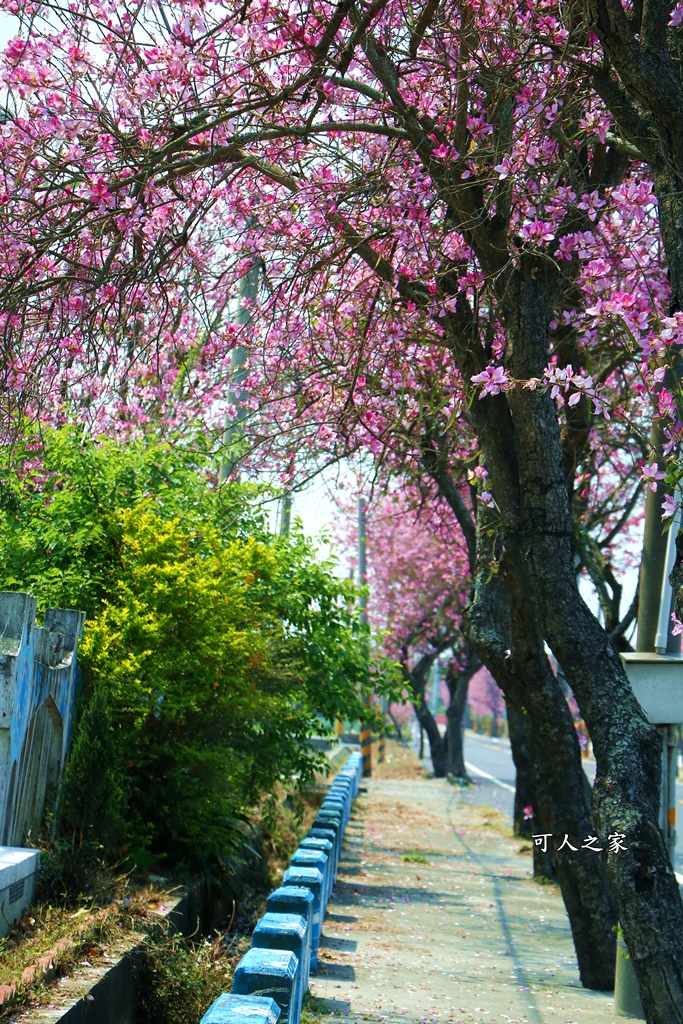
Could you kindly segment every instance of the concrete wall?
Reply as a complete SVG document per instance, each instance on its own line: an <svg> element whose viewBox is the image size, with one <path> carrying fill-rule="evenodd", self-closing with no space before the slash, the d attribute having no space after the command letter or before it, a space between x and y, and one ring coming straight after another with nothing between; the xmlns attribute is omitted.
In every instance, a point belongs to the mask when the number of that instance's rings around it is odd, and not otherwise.
<svg viewBox="0 0 683 1024"><path fill-rule="evenodd" d="M17 847L23 845L29 831L35 834L41 822L47 793L61 778L70 746L78 678L77 649L85 616L81 611L50 609L46 612L43 627L35 626L36 602L33 597L20 593L0 593L0 845Z"/></svg>

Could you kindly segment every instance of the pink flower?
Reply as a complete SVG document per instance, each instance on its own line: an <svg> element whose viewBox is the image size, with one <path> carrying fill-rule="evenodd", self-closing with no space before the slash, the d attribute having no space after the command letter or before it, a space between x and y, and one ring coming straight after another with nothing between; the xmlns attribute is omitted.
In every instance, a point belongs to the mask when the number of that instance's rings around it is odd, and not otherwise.
<svg viewBox="0 0 683 1024"><path fill-rule="evenodd" d="M482 385L482 391L478 398L482 399L486 394L495 395L499 394L501 390L509 386L510 382L508 375L502 367L496 367L488 366L482 373L471 376L472 383Z"/></svg>
<svg viewBox="0 0 683 1024"><path fill-rule="evenodd" d="M495 509L495 503L492 495L489 491L483 490L477 497L483 504L492 509Z"/></svg>
<svg viewBox="0 0 683 1024"><path fill-rule="evenodd" d="M528 805L523 808L523 820L531 820L533 816L533 805Z"/></svg>
<svg viewBox="0 0 683 1024"><path fill-rule="evenodd" d="M458 159L459 153L453 148L443 143L433 149L431 154L432 158L446 160L454 160Z"/></svg>
<svg viewBox="0 0 683 1024"><path fill-rule="evenodd" d="M671 613L671 620L673 624L672 632L672 636L677 636L683 634L683 622L679 621L675 611Z"/></svg>
<svg viewBox="0 0 683 1024"><path fill-rule="evenodd" d="M665 519L669 518L675 514L679 507L679 503L675 502L672 496L667 495L661 504L662 514L662 518Z"/></svg>
<svg viewBox="0 0 683 1024"><path fill-rule="evenodd" d="M642 469L642 477L646 482L651 491L656 492L657 488L657 481L665 479L666 474L660 471L657 463L654 463Z"/></svg>

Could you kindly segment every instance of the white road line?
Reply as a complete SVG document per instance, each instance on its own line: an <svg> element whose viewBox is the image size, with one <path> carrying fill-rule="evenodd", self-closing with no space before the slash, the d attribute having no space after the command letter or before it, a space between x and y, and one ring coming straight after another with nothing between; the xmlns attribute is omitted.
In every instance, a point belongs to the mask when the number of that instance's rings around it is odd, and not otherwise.
<svg viewBox="0 0 683 1024"><path fill-rule="evenodd" d="M465 764L466 769L476 775L489 779L497 785L515 794L515 788L504 782L498 779L492 775L474 766L466 761Z"/></svg>
<svg viewBox="0 0 683 1024"><path fill-rule="evenodd" d="M497 785L513 793L515 792L515 788L498 779L492 775L478 768L465 760L465 766L468 771L474 774L488 779ZM683 886L683 874L675 871L675 875L679 885Z"/></svg>

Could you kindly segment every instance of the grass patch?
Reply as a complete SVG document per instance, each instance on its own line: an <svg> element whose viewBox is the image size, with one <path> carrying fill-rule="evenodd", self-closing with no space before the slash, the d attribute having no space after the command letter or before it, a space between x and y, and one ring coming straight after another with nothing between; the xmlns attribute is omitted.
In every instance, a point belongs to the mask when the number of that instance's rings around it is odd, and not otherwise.
<svg viewBox="0 0 683 1024"><path fill-rule="evenodd" d="M46 990L44 985L67 974L83 959L94 962L105 955L124 950L135 944L135 937L165 927L158 908L171 897L168 891L155 890L148 886L134 888L128 879L116 879L116 898L106 907L98 907L92 899L85 901L74 911L73 906L54 906L48 903L38 904L27 911L0 943L0 984L14 984L17 989L13 1004L0 1012L0 1022L15 1018L18 1010L38 1003ZM27 985L21 980L26 968L33 968L34 974ZM43 982L46 971L48 980Z"/></svg>
<svg viewBox="0 0 683 1024"><path fill-rule="evenodd" d="M402 861L407 863L430 864L429 860L421 854L413 853L407 853L402 856Z"/></svg>
<svg viewBox="0 0 683 1024"><path fill-rule="evenodd" d="M222 934L213 940L207 939L197 942L177 936L160 935L147 941L141 989L141 1001L136 1019L139 1024L197 1024L211 1004L221 993L231 991L234 970L249 942L245 939L227 944Z"/></svg>
<svg viewBox="0 0 683 1024"><path fill-rule="evenodd" d="M484 805L479 805L478 810L482 813L484 820L480 823L485 827L490 828L495 830L502 834L510 836L511 832L511 826L500 811L492 806Z"/></svg>
<svg viewBox="0 0 683 1024"><path fill-rule="evenodd" d="M300 1020L301 1024L316 1024L321 1018L332 1015L334 1011L329 1006L326 1000L307 993L304 998L302 1008Z"/></svg>

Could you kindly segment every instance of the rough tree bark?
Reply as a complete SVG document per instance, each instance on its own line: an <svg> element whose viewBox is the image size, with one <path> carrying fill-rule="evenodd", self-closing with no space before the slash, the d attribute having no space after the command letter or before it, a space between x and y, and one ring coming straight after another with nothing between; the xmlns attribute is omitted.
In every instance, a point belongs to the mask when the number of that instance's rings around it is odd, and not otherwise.
<svg viewBox="0 0 683 1024"><path fill-rule="evenodd" d="M578 742L566 701L555 680L536 624L528 614L515 616L515 636L519 644L519 654L512 660L511 612L508 598L498 578L488 577L500 524L480 504L477 528L449 473L446 460L447 444L437 433L428 430L423 448L423 464L456 517L465 537L474 587L464 625L469 642L504 692L508 710L525 716L529 724L528 732L539 739L529 751L534 795L534 831L587 836L591 832L590 790L582 767ZM616 919L600 867L580 857L569 858L565 852L557 878L571 925L582 984L592 989L611 990L614 985L616 946L614 927ZM552 851L534 847L534 871L540 875L554 876ZM483 401L474 409L479 416L492 411L495 419L500 419L497 405L486 407ZM503 447L509 438L504 428L500 435ZM523 596L517 600L517 608L526 609Z"/></svg>
<svg viewBox="0 0 683 1024"><path fill-rule="evenodd" d="M541 815L537 810L538 799L535 791L532 752L533 731L528 735L524 715L509 703L507 709L508 724L512 755L516 770L516 778L513 817L513 830L516 835L528 839L541 833ZM552 847L547 847L544 852L542 845L534 843L533 850L533 871L535 877L543 877L553 881L557 878L553 857ZM530 816L525 815L525 810L531 806L532 811Z"/></svg>
<svg viewBox="0 0 683 1024"><path fill-rule="evenodd" d="M449 694L449 704L447 710L447 728L446 739L448 774L455 778L467 783L471 781L466 770L464 759L462 724L467 704L469 682L478 666L478 660L469 655L464 669L457 671L453 664L449 665L446 677L446 682Z"/></svg>
<svg viewBox="0 0 683 1024"><path fill-rule="evenodd" d="M525 808L535 807L535 793L533 784L531 756L524 715L519 713L511 704L507 709L509 735L512 755L516 771L516 783L513 816L513 828L514 834L520 837L529 839L536 830L532 824L531 818L525 816Z"/></svg>
<svg viewBox="0 0 683 1024"><path fill-rule="evenodd" d="M434 775L437 778L445 778L448 771L448 760L445 742L439 731L435 718L423 698L412 703L420 725L426 734L428 740Z"/></svg>
<svg viewBox="0 0 683 1024"><path fill-rule="evenodd" d="M401 664L403 676L413 695L412 704L420 727L421 737L420 759L423 755L422 742L422 736L426 733L429 744L435 778L442 778L446 776L448 769L448 760L446 744L439 731L438 726L425 700L425 689L428 675L434 661L447 647L441 646L432 652L421 657L412 669L408 667L406 654L403 658Z"/></svg>
<svg viewBox="0 0 683 1024"><path fill-rule="evenodd" d="M527 718L534 740L532 755L533 780L536 799L534 823L540 833L549 834L548 848L568 835L574 847L594 832L577 737L566 701L556 681L523 591L514 587L514 576L502 584L508 570L501 567L501 577L491 577L492 551L486 523L479 531L481 556L466 620L467 634L503 689L508 703ZM582 982L586 987L607 990L613 987L615 963L615 914L606 890L598 858L591 862L566 848L554 852L557 876L570 923Z"/></svg>
<svg viewBox="0 0 683 1024"><path fill-rule="evenodd" d="M531 615L561 665L577 699L592 738L598 769L593 795L594 831L604 849L602 859L609 892L616 907L640 986L647 1019L655 1024L683 1023L683 904L658 824L661 738L657 729L649 724L633 695L620 658L611 641L580 596L574 572L572 525L557 412L549 394L515 388L506 395L475 404L473 412L500 517L499 532L504 544L504 556L499 560L501 580L510 606L512 664L529 656L515 620ZM547 262L529 253L497 281L497 289L506 324L506 366L516 379L540 376L548 359L548 326L558 299L556 274ZM625 848L617 852L609 849L609 835L623 835ZM527 695L529 713L543 685ZM545 752L561 774L558 752Z"/></svg>

